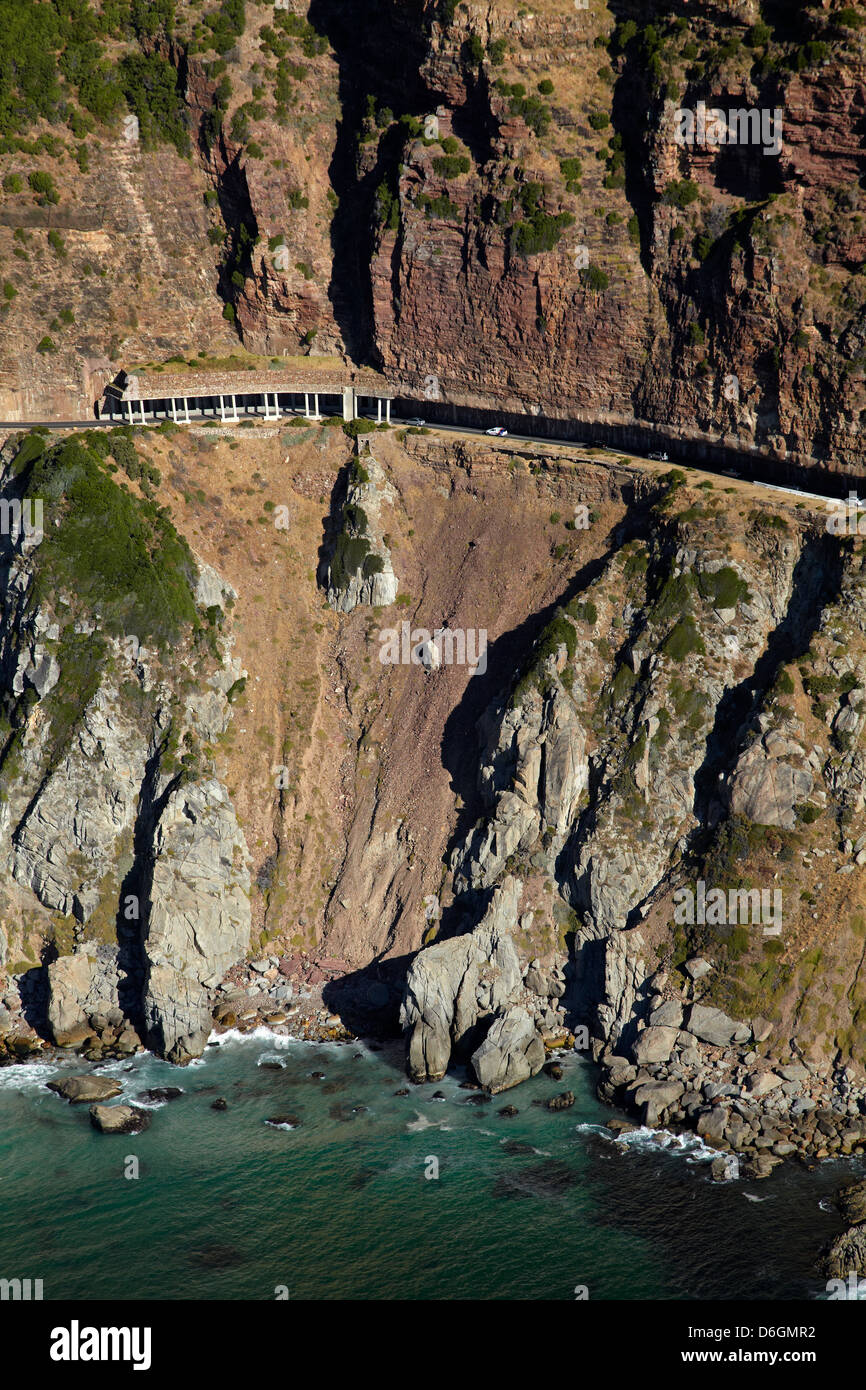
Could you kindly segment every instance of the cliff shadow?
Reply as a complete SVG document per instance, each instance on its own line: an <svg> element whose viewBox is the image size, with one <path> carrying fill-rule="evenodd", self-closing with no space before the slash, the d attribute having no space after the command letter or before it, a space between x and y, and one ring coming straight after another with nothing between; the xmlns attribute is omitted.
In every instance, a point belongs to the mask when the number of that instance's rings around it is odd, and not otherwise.
<svg viewBox="0 0 866 1390"><path fill-rule="evenodd" d="M367 0L362 12L340 0L311 0L307 19L318 33L327 37L338 62L340 115L329 175L338 202L331 225L332 270L328 297L347 352L357 362L376 362L371 264L376 252L379 232L377 202L384 184L393 196L405 135L400 126L389 123L402 115L423 113L431 102L419 72L427 52L421 0L398 4L391 0ZM359 173L362 127L371 109L379 134L375 164L363 174Z"/></svg>
<svg viewBox="0 0 866 1390"><path fill-rule="evenodd" d="M359 1038L385 1042L400 1036L399 1012L405 980L415 954L408 954L389 958L377 957L367 965L329 982L322 988L322 998L327 1008L341 1019L345 1027Z"/></svg>

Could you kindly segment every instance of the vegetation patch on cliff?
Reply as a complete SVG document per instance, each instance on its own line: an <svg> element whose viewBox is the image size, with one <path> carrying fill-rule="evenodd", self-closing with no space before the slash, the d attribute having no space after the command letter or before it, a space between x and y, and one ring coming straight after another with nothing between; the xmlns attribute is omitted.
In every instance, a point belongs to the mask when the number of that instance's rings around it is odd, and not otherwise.
<svg viewBox="0 0 866 1390"><path fill-rule="evenodd" d="M131 634L165 648L178 637L182 629L196 620L193 590L197 571L190 548L174 527L166 510L148 499L135 497L126 485L115 483L104 462L109 440L95 433L48 445L42 436L29 436L13 465L26 495L43 501L45 517L44 538L34 553L36 603L60 593L85 606L88 612L98 616L100 628L116 636Z"/></svg>

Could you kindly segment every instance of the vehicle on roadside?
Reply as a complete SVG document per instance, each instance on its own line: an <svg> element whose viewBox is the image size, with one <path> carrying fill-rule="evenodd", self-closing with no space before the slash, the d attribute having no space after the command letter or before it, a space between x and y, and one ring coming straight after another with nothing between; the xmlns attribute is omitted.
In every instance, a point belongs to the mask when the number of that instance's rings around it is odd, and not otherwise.
<svg viewBox="0 0 866 1390"><path fill-rule="evenodd" d="M406 420L406 422L409 426L420 427L425 425L425 420L420 417L411 417Z"/></svg>
<svg viewBox="0 0 866 1390"><path fill-rule="evenodd" d="M648 456L649 460L668 462L670 458L666 452L651 452Z"/></svg>
<svg viewBox="0 0 866 1390"><path fill-rule="evenodd" d="M487 429L485 432L488 436L506 437L508 432L504 427L499 426Z"/></svg>

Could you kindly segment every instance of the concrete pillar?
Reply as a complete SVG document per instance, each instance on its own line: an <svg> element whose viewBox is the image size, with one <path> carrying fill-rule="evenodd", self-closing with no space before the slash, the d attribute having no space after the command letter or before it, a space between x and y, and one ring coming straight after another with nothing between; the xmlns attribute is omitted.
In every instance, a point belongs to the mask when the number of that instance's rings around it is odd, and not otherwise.
<svg viewBox="0 0 866 1390"><path fill-rule="evenodd" d="M172 418L174 423L177 423L177 413L175 399L173 396L170 401L170 405Z"/></svg>
<svg viewBox="0 0 866 1390"><path fill-rule="evenodd" d="M319 412L318 393L314 393L314 414L313 419L320 419Z"/></svg>
<svg viewBox="0 0 866 1390"><path fill-rule="evenodd" d="M128 418L129 423L132 424L133 422L133 413L132 402L128 400L127 402Z"/></svg>
<svg viewBox="0 0 866 1390"><path fill-rule="evenodd" d="M219 400L219 408L222 422L225 423L225 411L224 396L220 393Z"/></svg>
<svg viewBox="0 0 866 1390"><path fill-rule="evenodd" d="M380 396L377 400L377 422L381 424L382 418L382 400Z"/></svg>
<svg viewBox="0 0 866 1390"><path fill-rule="evenodd" d="M278 397L278 392L274 392L274 418L278 420L280 419L280 411Z"/></svg>
<svg viewBox="0 0 866 1390"><path fill-rule="evenodd" d="M185 423L188 424L190 423L189 407L189 400L188 396L183 398L183 403L185 415Z"/></svg>
<svg viewBox="0 0 866 1390"><path fill-rule="evenodd" d="M357 406L355 394L353 387L348 386L343 388L343 417L344 421L350 421L356 418L357 410Z"/></svg>
<svg viewBox="0 0 866 1390"><path fill-rule="evenodd" d="M386 422L390 425L390 417L391 401L389 397L386 401Z"/></svg>
<svg viewBox="0 0 866 1390"><path fill-rule="evenodd" d="M140 409L141 423L144 424L146 423L144 404L143 400L139 401Z"/></svg>
<svg viewBox="0 0 866 1390"><path fill-rule="evenodd" d="M304 395L304 409L305 417L309 419L310 418L309 405L309 394L305 392Z"/></svg>
<svg viewBox="0 0 866 1390"><path fill-rule="evenodd" d="M237 413L236 398L235 393L230 396L232 408L233 416L233 421L237 422L239 418Z"/></svg>

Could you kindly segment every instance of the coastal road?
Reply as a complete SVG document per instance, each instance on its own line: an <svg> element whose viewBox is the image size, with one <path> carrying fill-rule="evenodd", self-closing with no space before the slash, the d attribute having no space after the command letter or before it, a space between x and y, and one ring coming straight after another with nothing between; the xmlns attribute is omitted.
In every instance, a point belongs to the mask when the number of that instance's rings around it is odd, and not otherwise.
<svg viewBox="0 0 866 1390"><path fill-rule="evenodd" d="M693 466L699 471L721 477L728 477L764 489L820 502L839 503L839 494L819 494L794 487L766 482L754 477L702 463ZM124 422L118 420L93 418L89 420L29 420L0 421L0 429L25 431L30 429L69 430L114 429ZM636 451L597 445L578 440L547 434L532 435L509 432L505 437L512 441L529 444L550 443L577 449L597 449L639 462L650 462L650 456ZM424 421L424 427L436 432L485 437L488 431L482 427ZM405 418L392 416L391 425L410 426L422 417L417 416ZM743 455L743 466L751 472L760 461L752 455ZM195 417L200 420L213 420L213 424L229 425L235 422L216 420L213 416L202 413ZM263 416L253 411L238 411L245 419L264 420ZM135 423L134 428L155 428L161 422ZM303 419L303 412L285 412L282 418L291 416ZM671 460L671 466L687 467L691 465Z"/></svg>

